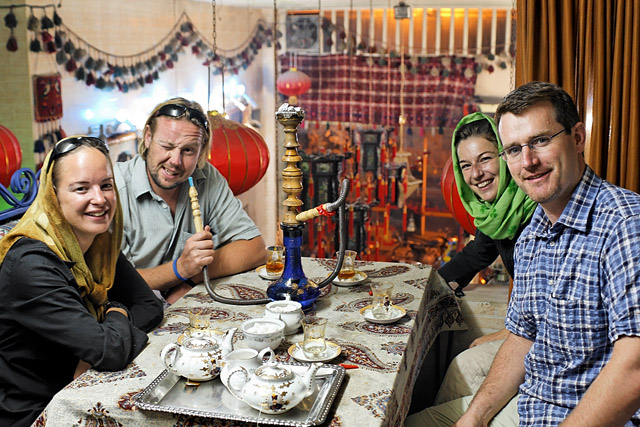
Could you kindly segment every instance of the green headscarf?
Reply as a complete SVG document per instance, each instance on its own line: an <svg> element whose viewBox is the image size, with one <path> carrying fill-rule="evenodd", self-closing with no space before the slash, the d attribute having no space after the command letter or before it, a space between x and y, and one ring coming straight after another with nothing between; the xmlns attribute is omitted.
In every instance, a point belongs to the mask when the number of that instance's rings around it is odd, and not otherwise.
<svg viewBox="0 0 640 427"><path fill-rule="evenodd" d="M496 198L492 203L481 200L464 181L455 145L455 138L458 131L463 125L480 120L488 120L496 137L499 152L503 149L495 123L492 118L484 114L477 112L468 115L461 119L454 131L451 148L452 152L452 161L456 183L461 200L468 213L474 217L474 224L476 228L491 238L496 240L513 238L522 224L529 220L537 205L520 189L512 178L504 161L499 159L500 166L499 171L499 185Z"/></svg>

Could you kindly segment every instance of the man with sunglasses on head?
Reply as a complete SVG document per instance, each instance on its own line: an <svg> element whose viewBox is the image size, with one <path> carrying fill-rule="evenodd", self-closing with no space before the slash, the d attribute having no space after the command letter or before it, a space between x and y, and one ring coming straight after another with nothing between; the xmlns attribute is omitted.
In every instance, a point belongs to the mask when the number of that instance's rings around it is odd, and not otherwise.
<svg viewBox="0 0 640 427"><path fill-rule="evenodd" d="M530 82L518 88L505 97L495 113L503 149L501 154L518 186L539 205L517 241L514 254L515 266L514 284L506 319L509 334L496 356L486 379L475 395L453 401L424 411L423 425L489 426L605 426L640 425L640 195L605 182L585 162L586 129L570 96L558 86L543 82Z"/></svg>
<svg viewBox="0 0 640 427"><path fill-rule="evenodd" d="M259 230L243 209L241 202L233 194L224 178L207 160L211 144L208 118L198 103L181 98L173 98L156 106L147 120L138 147L138 154L130 161L114 164L116 183L119 191L125 219L122 250L153 290L170 304L182 296L195 284L203 280L202 269L207 265L210 278L230 275L256 267L266 259L265 245ZM189 177L193 178L198 194L204 230L196 233L189 195Z"/></svg>

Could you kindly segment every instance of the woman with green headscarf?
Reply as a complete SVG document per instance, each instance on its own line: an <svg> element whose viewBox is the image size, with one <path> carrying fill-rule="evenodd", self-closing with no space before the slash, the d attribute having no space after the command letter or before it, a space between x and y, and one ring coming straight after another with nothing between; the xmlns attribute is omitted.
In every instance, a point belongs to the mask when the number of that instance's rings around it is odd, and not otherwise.
<svg viewBox="0 0 640 427"><path fill-rule="evenodd" d="M527 197L511 177L505 162L498 155L502 148L494 121L490 117L480 113L473 113L466 116L458 123L452 138L452 160L457 188L464 207L474 219L476 230L475 239L470 243L450 261L437 271L456 291L456 295L463 296L462 290L478 272L487 267L500 256L509 274L513 277L513 248L520 233L531 217L537 204Z"/></svg>
<svg viewBox="0 0 640 427"><path fill-rule="evenodd" d="M537 205L525 195L512 178L505 163L498 157L502 147L494 121L483 113L474 113L464 117L455 128L452 140L452 160L458 192L465 208L474 218L476 229L475 239L437 271L455 291L457 296L463 296L462 290L478 272L487 267L500 256L509 274L513 276L514 266L513 251L517 238L529 221ZM457 356L450 364L433 404L437 405L458 398L474 394L482 383L500 346L506 337L507 329L475 339L469 348ZM429 426L431 422L426 410L412 415L405 421L405 427Z"/></svg>

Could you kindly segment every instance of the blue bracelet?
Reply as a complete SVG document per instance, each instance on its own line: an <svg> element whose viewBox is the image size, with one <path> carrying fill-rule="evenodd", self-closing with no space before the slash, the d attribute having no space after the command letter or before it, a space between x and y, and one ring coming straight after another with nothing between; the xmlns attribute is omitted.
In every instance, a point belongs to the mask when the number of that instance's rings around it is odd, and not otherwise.
<svg viewBox="0 0 640 427"><path fill-rule="evenodd" d="M189 279L182 277L179 273L177 269L177 263L178 259L175 259L173 262L173 270L176 277L183 282Z"/></svg>

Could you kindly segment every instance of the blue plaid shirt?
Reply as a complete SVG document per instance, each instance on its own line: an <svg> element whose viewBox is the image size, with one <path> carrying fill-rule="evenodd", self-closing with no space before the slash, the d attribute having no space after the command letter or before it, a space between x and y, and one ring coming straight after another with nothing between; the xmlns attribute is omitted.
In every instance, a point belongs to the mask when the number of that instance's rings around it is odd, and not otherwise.
<svg viewBox="0 0 640 427"><path fill-rule="evenodd" d="M528 227L522 233L515 247L515 280L505 325L513 333L531 340L533 344L525 359L525 381L520 387L521 396L518 403L520 426L553 426L559 424L578 403L590 385L611 357L614 343L620 336L640 336L640 195L615 186L603 180L588 167L558 221L552 225L541 207L537 208ZM639 410L627 425L640 425Z"/></svg>

